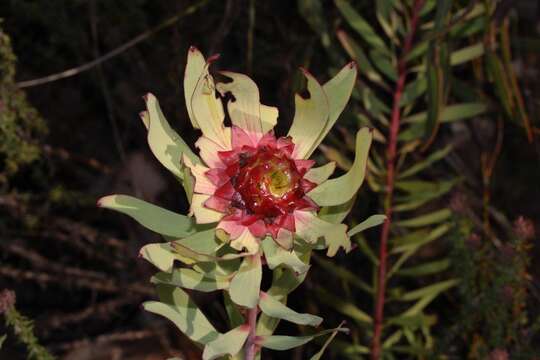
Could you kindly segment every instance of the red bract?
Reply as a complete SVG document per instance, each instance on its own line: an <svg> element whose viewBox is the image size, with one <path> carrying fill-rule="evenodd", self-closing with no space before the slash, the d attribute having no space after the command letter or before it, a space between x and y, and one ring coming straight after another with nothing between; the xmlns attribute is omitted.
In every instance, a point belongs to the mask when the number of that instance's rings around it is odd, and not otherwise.
<svg viewBox="0 0 540 360"><path fill-rule="evenodd" d="M280 229L285 229L291 233L295 231L293 211L298 210L318 210L318 206L305 195L317 185L303 178L306 173L315 163L311 160L296 160L292 158L294 146L290 138L276 138L271 131L261 138L256 145L250 144L251 140L245 132L238 128L233 128L232 137L233 149L229 151L220 151L218 155L224 166L206 171L205 176L215 185L216 190L204 204L207 208L221 212L225 214L221 224L227 224L223 228L234 237L243 228L248 227L250 232L255 236L260 238L270 234L276 240Z"/></svg>

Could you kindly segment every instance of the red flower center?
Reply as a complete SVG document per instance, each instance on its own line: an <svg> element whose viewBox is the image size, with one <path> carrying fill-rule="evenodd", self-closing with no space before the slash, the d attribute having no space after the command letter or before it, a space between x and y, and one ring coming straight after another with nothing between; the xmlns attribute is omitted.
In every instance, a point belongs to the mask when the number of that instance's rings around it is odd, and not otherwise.
<svg viewBox="0 0 540 360"><path fill-rule="evenodd" d="M262 146L253 155L246 153L240 155L238 174L233 182L235 190L240 194L242 203L249 212L266 218L270 218L289 213L295 209L299 200L303 198L305 194L301 184L302 175L297 169L294 162L283 151L273 148Z"/></svg>

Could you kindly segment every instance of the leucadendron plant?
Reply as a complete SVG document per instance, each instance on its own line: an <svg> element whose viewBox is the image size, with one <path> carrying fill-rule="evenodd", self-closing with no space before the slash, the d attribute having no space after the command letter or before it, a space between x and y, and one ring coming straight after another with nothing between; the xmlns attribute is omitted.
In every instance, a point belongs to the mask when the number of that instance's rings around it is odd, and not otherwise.
<svg viewBox="0 0 540 360"><path fill-rule="evenodd" d="M353 199L364 179L372 134L368 128L361 129L356 136L356 156L352 168L340 177L329 179L335 168L334 162L314 168L315 161L308 159L332 127L348 101L357 76L355 63L348 64L323 86L307 70L302 70L307 82L308 97L296 96L294 121L286 137L276 137L273 130L278 118L278 108L260 104L258 87L247 75L230 72L220 72L227 81L215 83L208 66L218 57L206 58L193 46L188 53L184 82L186 106L193 127L203 132L196 144L198 156L168 124L153 94L145 95L147 110L140 115L148 131L148 142L154 155L183 185L191 205L189 216L181 215L126 195L110 195L99 200L98 205L127 214L149 229L163 235L166 242L145 245L139 253L161 271L150 279L157 287L160 300L143 303L146 310L170 319L186 336L204 347L203 359L214 359L227 356L237 359L260 359L260 349L286 350L305 344L317 336L347 330L341 327L298 337L272 335L280 320L316 327L324 320L319 316L299 313L286 306L287 295L303 281L309 268L311 250L327 249L327 256L334 256L341 247L346 252L351 250L350 236L381 222L384 217L374 215L350 231L342 222L352 205ZM204 292L223 291L225 305L232 330L220 334L183 289L191 289ZM272 286L263 291L261 285L263 265L272 270ZM225 112L224 101L232 124L229 128L224 125ZM321 358L325 346L313 359Z"/></svg>

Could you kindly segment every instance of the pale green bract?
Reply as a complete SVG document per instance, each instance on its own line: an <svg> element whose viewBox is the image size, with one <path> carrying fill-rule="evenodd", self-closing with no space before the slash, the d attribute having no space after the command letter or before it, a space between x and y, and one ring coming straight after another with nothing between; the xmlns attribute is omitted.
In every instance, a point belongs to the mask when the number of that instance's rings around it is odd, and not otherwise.
<svg viewBox="0 0 540 360"><path fill-rule="evenodd" d="M140 251L140 256L161 270L150 281L156 285L160 301L148 301L143 305L146 310L167 318L192 340L204 346L203 359L216 359L228 355L237 360L246 353L242 348L249 345L278 350L284 350L303 345L317 336L332 334L313 359L319 359L334 335L345 330L341 327L302 337L272 335L280 320L289 321L299 325L319 326L323 320L320 316L297 312L286 306L287 295L303 282L310 267L309 261L312 250L326 248L328 256L334 256L341 247L347 252L351 249L350 236L383 222L384 216L372 216L347 232L347 226L341 223L352 207L356 194L364 179L372 134L366 127L357 133L355 160L350 170L339 178L329 180L336 166L333 162L308 170L304 177L318 186L306 195L322 207L321 211L294 211L295 230L291 247L286 249L269 235L258 238L245 231L233 242L223 229L215 230L224 213L204 207L209 195L200 189L211 184L196 182L211 166L217 152L230 150L233 142L231 128L224 126L225 107L233 125L245 131L250 140L257 141L277 124L278 109L261 104L259 90L255 82L245 75L231 72L222 73L229 81L215 83L208 67L217 57L206 60L200 51L193 47L189 50L184 79L184 93L187 110L192 126L204 134L197 143L199 155L193 152L166 120L153 94L145 96L147 110L140 114L148 133L148 143L153 154L183 185L191 205L191 215L182 215L127 195L109 195L99 200L98 205L128 215L144 227L163 236L166 242L146 244ZM295 98L296 110L289 134L294 144L292 159L307 159L318 147L337 120L347 103L356 81L357 71L355 64L350 62L323 86L304 69L309 96L305 98L297 94ZM205 292L223 291L232 330L220 334L183 289ZM260 289L264 265L275 272L270 289ZM248 322L245 309L261 310L256 326ZM229 94L233 97L224 107L223 98Z"/></svg>

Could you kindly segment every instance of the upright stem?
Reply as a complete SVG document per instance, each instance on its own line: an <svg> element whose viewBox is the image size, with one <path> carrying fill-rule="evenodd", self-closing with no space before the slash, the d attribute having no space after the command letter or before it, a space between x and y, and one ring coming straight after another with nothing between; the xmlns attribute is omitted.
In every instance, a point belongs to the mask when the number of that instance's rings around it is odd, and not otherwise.
<svg viewBox="0 0 540 360"><path fill-rule="evenodd" d="M397 140L399 132L401 116L400 107L400 102L404 89L407 72L406 57L410 51L412 46L412 42L416 31L420 11L424 3L424 0L415 0L410 25L410 29L405 41L402 53L398 62L398 79L396 83L394 92L388 145L387 150L387 167L386 194L384 204L387 219L383 225L380 240L378 278L378 282L374 314L374 331L371 349L371 359L378 360L381 358L381 339L384 314L385 293L387 268L387 245L390 232L390 226L392 221L393 205L392 207L395 176L395 162L397 151Z"/></svg>
<svg viewBox="0 0 540 360"><path fill-rule="evenodd" d="M258 307L256 306L253 308L248 310L248 318L249 332L247 340L244 347L245 360L254 360L258 350L258 347L256 343L256 329L257 323Z"/></svg>

